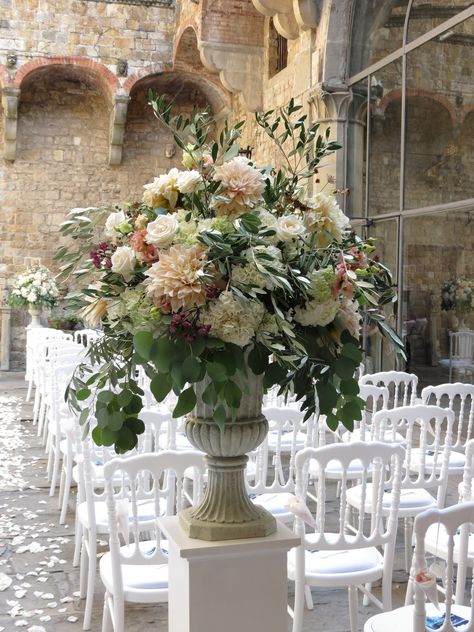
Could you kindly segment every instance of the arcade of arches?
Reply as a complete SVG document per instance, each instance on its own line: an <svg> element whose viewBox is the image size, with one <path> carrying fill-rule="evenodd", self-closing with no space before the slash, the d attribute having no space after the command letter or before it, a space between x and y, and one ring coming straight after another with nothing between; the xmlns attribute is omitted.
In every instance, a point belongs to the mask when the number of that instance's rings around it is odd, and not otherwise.
<svg viewBox="0 0 474 632"><path fill-rule="evenodd" d="M147 105L147 89L167 95L181 112L209 105L219 127L222 120L248 120L241 146L251 146L255 163L279 162L253 122L253 111L278 107L294 96L311 120L318 121L344 146L322 169L312 188L349 189L339 200L360 230L378 237L381 254L394 271L402 298L392 317L409 348L409 367L430 383L446 381L447 374L437 362L448 354L448 331L464 326L474 329L474 314L460 315L440 311L441 285L455 276L474 280L474 155L474 6L467 0L227 0L163 0L130 2L77 0L32 1L4 0L0 25L0 84L3 96L0 111L0 218L1 226L0 288L4 299L15 273L33 260L54 267L51 256L58 241L57 227L71 207L108 204L137 199L144 183L181 161L168 132L159 125ZM12 313L10 341L5 349L10 312L3 306L2 361L17 369L23 364L24 314ZM393 366L393 359L374 336L367 335L369 368Z"/></svg>

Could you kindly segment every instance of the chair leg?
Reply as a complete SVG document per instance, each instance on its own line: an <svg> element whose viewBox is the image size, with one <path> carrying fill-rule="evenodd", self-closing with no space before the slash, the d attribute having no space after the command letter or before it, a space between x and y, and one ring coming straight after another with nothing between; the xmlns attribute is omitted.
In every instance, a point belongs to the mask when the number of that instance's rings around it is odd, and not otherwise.
<svg viewBox="0 0 474 632"><path fill-rule="evenodd" d="M97 552L96 549L97 544L95 538L89 537L88 567L87 580L87 588L86 601L84 613L83 630L89 630L91 626L92 610L93 604L96 569Z"/></svg>
<svg viewBox="0 0 474 632"><path fill-rule="evenodd" d="M404 520L405 540L405 568L406 572L410 572L412 553L412 537L411 520L407 516Z"/></svg>
<svg viewBox="0 0 474 632"><path fill-rule="evenodd" d="M306 607L309 611L314 609L314 604L311 591L311 587L310 586L306 584L305 587L305 599Z"/></svg>
<svg viewBox="0 0 474 632"><path fill-rule="evenodd" d="M51 497L55 495L60 464L60 452L59 445L56 445L54 449L54 462L52 470L51 481L49 496Z"/></svg>
<svg viewBox="0 0 474 632"><path fill-rule="evenodd" d="M370 600L368 596L364 594L363 597L363 606L369 606L370 604ZM371 583L367 583L366 585L365 583L365 589L369 592L371 592L372 588L372 584Z"/></svg>
<svg viewBox="0 0 474 632"><path fill-rule="evenodd" d="M65 465L65 477L61 509L60 520L59 522L61 525L66 523L66 518L69 500L71 486L72 480L72 463L69 462L70 458Z"/></svg>
<svg viewBox="0 0 474 632"><path fill-rule="evenodd" d="M75 529L75 543L73 559L73 567L77 567L79 565L81 556L82 537L83 529L81 524L78 518L77 512L77 508L76 506Z"/></svg>
<svg viewBox="0 0 474 632"><path fill-rule="evenodd" d="M35 394L33 412L33 425L38 424L38 416L40 405L40 398L41 400L40 392L38 387L36 387ZM38 432L37 436L40 436L40 433Z"/></svg>
<svg viewBox="0 0 474 632"><path fill-rule="evenodd" d="M87 587L87 583L88 557L88 553L86 545L86 539L88 535L87 531L84 529L81 545L80 568L79 590L80 594L80 598L83 599L86 597Z"/></svg>
<svg viewBox="0 0 474 632"><path fill-rule="evenodd" d="M113 632L113 625L109 608L108 600L109 598L107 591L104 596L103 616L102 621L102 632Z"/></svg>
<svg viewBox="0 0 474 632"><path fill-rule="evenodd" d="M63 462L63 466L61 469L59 487L58 499L58 503L57 507L59 511L60 510L62 506L63 496L64 492L65 478L65 467Z"/></svg>
<svg viewBox="0 0 474 632"><path fill-rule="evenodd" d="M350 628L350 632L358 632L358 593L357 586L352 585L348 587L349 603Z"/></svg>
<svg viewBox="0 0 474 632"><path fill-rule="evenodd" d="M27 404L29 402L31 398L33 382L31 378L29 381L27 394L26 399Z"/></svg>

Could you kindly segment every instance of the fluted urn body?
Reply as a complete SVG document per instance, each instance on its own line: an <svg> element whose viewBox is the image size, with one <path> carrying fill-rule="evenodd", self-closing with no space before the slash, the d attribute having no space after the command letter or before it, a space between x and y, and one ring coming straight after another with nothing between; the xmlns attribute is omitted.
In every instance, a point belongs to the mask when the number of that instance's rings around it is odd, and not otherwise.
<svg viewBox="0 0 474 632"><path fill-rule="evenodd" d="M223 431L212 419L213 408L203 402L201 396L209 381L205 380L195 386L198 401L193 413L188 416L185 427L187 437L193 446L206 454L205 458L208 470L208 481L202 502L198 505L180 512L179 517L181 525L190 537L209 541L258 537L266 536L276 531L276 522L274 517L263 508L253 504L247 494L245 484L245 472L248 459L247 454L260 445L268 432L268 422L262 414L263 385L261 376L256 376L249 370L247 388L242 387L244 394L235 422L228 411L228 420Z"/></svg>

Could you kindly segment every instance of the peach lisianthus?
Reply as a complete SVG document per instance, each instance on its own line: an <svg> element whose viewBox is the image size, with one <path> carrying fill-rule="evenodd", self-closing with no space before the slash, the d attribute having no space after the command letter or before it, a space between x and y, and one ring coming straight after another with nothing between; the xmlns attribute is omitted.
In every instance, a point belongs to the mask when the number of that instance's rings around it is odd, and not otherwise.
<svg viewBox="0 0 474 632"><path fill-rule="evenodd" d="M135 251L137 259L145 263L153 263L159 260L158 252L155 246L146 242L147 230L144 228L133 234L130 240L130 247Z"/></svg>
<svg viewBox="0 0 474 632"><path fill-rule="evenodd" d="M149 277L147 284L147 291L152 297L155 305L170 305L171 311L175 312L182 308L186 310L206 303L206 291L204 281L204 266L207 260L202 247L198 246L187 247L182 244L178 244L161 253L159 262L155 263L145 274Z"/></svg>
<svg viewBox="0 0 474 632"><path fill-rule="evenodd" d="M248 160L244 157L236 157L215 168L213 180L220 182L222 189L218 192L229 201L217 200L215 206L217 215L236 217L244 213L262 199L262 194L265 187L265 181L262 173L250 165Z"/></svg>

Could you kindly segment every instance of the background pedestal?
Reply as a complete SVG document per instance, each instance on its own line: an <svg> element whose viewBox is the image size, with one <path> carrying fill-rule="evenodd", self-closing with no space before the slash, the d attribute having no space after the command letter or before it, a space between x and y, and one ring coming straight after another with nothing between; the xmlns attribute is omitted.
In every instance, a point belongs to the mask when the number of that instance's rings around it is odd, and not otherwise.
<svg viewBox="0 0 474 632"><path fill-rule="evenodd" d="M278 524L277 532L267 537L216 542L201 541L187 537L175 517L159 518L159 524L169 544L169 632L287 632L289 623L287 611L287 551L299 543L299 539L285 526Z"/></svg>

